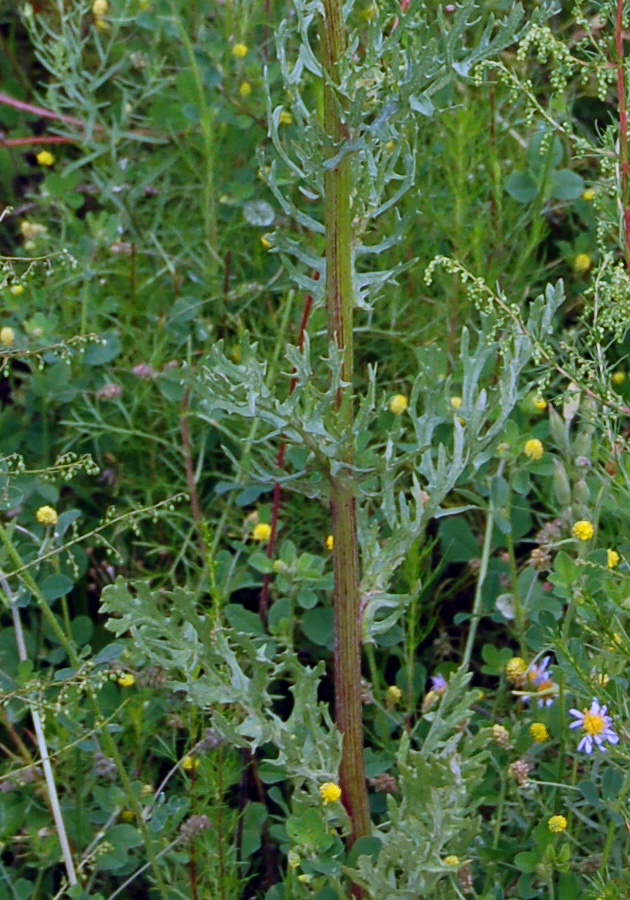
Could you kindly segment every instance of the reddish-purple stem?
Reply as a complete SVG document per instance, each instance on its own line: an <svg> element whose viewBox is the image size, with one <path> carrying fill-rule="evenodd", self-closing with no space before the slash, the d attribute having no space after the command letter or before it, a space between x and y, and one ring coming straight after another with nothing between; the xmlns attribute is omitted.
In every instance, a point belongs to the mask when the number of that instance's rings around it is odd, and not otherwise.
<svg viewBox="0 0 630 900"><path fill-rule="evenodd" d="M281 484L277 481L274 486L273 494L271 520L271 532L266 552L267 557L271 559L274 554L281 501ZM313 302L312 295L306 295L304 302L298 337L298 347L301 351L303 346L305 333ZM266 621L269 594L270 574L264 574L259 601L259 615L262 621ZM279 447L276 462L278 470L283 468L286 448L285 440L282 440ZM297 380L294 376L290 381L289 396L295 389ZM319 279L318 273L316 273L315 280Z"/></svg>

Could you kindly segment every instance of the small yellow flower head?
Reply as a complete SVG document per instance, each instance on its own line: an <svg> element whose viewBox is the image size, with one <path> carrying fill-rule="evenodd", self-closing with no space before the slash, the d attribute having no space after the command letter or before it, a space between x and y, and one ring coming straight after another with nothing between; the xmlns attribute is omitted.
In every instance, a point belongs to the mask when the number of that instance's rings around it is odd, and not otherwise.
<svg viewBox="0 0 630 900"><path fill-rule="evenodd" d="M519 657L514 657L509 660L505 667L505 673L508 680L513 683L519 682L525 675L527 668L525 661Z"/></svg>
<svg viewBox="0 0 630 900"><path fill-rule="evenodd" d="M193 757L187 754L183 759L181 763L181 768L185 771L189 772L199 768L200 763L199 759Z"/></svg>
<svg viewBox="0 0 630 900"><path fill-rule="evenodd" d="M454 855L449 855L443 859L443 863L448 866L460 866L460 858Z"/></svg>
<svg viewBox="0 0 630 900"><path fill-rule="evenodd" d="M145 797L153 795L154 791L153 785L147 783L142 786L141 795Z"/></svg>
<svg viewBox="0 0 630 900"><path fill-rule="evenodd" d="M24 286L20 284L13 284L9 289L10 293L14 296L20 296L24 291Z"/></svg>
<svg viewBox="0 0 630 900"><path fill-rule="evenodd" d="M319 786L319 791L322 801L325 805L336 802L341 798L341 789L335 782L325 782Z"/></svg>
<svg viewBox="0 0 630 900"><path fill-rule="evenodd" d="M587 541L593 538L594 534L594 528L591 522L587 520L580 520L573 525L572 530L572 535L577 539L583 541Z"/></svg>
<svg viewBox="0 0 630 900"><path fill-rule="evenodd" d="M288 111L282 110L279 117L279 125L291 125L293 121L292 115Z"/></svg>
<svg viewBox="0 0 630 900"><path fill-rule="evenodd" d="M450 403L453 409L457 410L462 407L463 401L461 397L457 396L450 397Z"/></svg>
<svg viewBox="0 0 630 900"><path fill-rule="evenodd" d="M260 237L260 241L264 249L269 250L272 246L272 244L267 235L263 235Z"/></svg>
<svg viewBox="0 0 630 900"><path fill-rule="evenodd" d="M126 688L130 687L134 685L136 680L133 674L125 672L119 675L117 679L117 683L122 687Z"/></svg>
<svg viewBox="0 0 630 900"><path fill-rule="evenodd" d="M575 258L573 262L573 269L576 274L584 274L591 268L592 262L591 257L585 253L579 253Z"/></svg>
<svg viewBox="0 0 630 900"><path fill-rule="evenodd" d="M130 823L135 821L135 813L131 810L123 810L120 815L121 822Z"/></svg>
<svg viewBox="0 0 630 900"><path fill-rule="evenodd" d="M36 154L36 160L38 164L45 167L49 167L53 165L55 161L54 155L50 151L46 150L42 150Z"/></svg>
<svg viewBox="0 0 630 900"><path fill-rule="evenodd" d="M0 342L2 345L7 347L12 345L15 341L15 334L14 329L8 326L5 326L0 329Z"/></svg>
<svg viewBox="0 0 630 900"><path fill-rule="evenodd" d="M550 832L555 833L560 833L567 828L567 820L564 816L560 815L555 815L550 817L547 823L548 828Z"/></svg>
<svg viewBox="0 0 630 900"><path fill-rule="evenodd" d="M36 518L39 523L48 526L53 526L57 524L58 520L58 515L55 509L47 505L45 505L38 508L36 512Z"/></svg>
<svg viewBox="0 0 630 900"><path fill-rule="evenodd" d="M387 699L389 703L393 705L398 703L402 696L402 692L400 688L396 685L390 685L387 689Z"/></svg>
<svg viewBox="0 0 630 900"><path fill-rule="evenodd" d="M385 145L385 149L390 152L394 150L396 143L394 140L388 140Z"/></svg>
<svg viewBox="0 0 630 900"><path fill-rule="evenodd" d="M550 735L546 726L543 723L535 722L530 725L529 732L534 741L538 743L544 743L549 740Z"/></svg>
<svg viewBox="0 0 630 900"><path fill-rule="evenodd" d="M240 84L239 89L239 93L241 97L245 99L249 97L252 92L252 88L249 82L245 81Z"/></svg>
<svg viewBox="0 0 630 900"><path fill-rule="evenodd" d="M583 191L582 195L582 199L588 202L592 201L596 195L596 191L592 188L588 188Z"/></svg>
<svg viewBox="0 0 630 900"><path fill-rule="evenodd" d="M326 548L328 551L332 551L334 546L334 538L332 534L330 534L326 537L325 544Z"/></svg>
<svg viewBox="0 0 630 900"><path fill-rule="evenodd" d="M32 222L28 220L23 220L20 224L20 230L25 241L31 241L40 237L47 233L47 227L39 223Z"/></svg>
<svg viewBox="0 0 630 900"><path fill-rule="evenodd" d="M626 374L622 371L616 371L611 375L611 380L613 384L618 386L624 383L626 379Z"/></svg>
<svg viewBox="0 0 630 900"><path fill-rule="evenodd" d="M492 726L492 730L493 738L496 744L503 749L510 749L509 731L502 725L497 723Z"/></svg>
<svg viewBox="0 0 630 900"><path fill-rule="evenodd" d="M614 568L620 563L620 557L619 553L611 549L607 549L607 566L610 570Z"/></svg>
<svg viewBox="0 0 630 900"><path fill-rule="evenodd" d="M93 15L97 18L102 17L106 15L108 11L108 0L94 0L92 7L92 11Z"/></svg>
<svg viewBox="0 0 630 900"><path fill-rule="evenodd" d="M525 444L523 452L528 458L535 461L541 459L544 453L544 448L542 442L536 438L531 438Z"/></svg>
<svg viewBox="0 0 630 900"><path fill-rule="evenodd" d="M593 684L598 686L605 687L610 681L609 675L605 673L601 673L593 672L590 679Z"/></svg>
<svg viewBox="0 0 630 900"><path fill-rule="evenodd" d="M266 523L259 523L255 525L252 534L253 541L264 542L268 541L271 535L271 526Z"/></svg>
<svg viewBox="0 0 630 900"><path fill-rule="evenodd" d="M547 403L544 398L538 396L533 398L532 404L535 410L541 412L545 411L547 407Z"/></svg>
<svg viewBox="0 0 630 900"><path fill-rule="evenodd" d="M397 394L392 396L389 402L389 410L395 415L401 415L408 409L408 400L406 396L402 394Z"/></svg>
<svg viewBox="0 0 630 900"><path fill-rule="evenodd" d="M297 876L298 883L306 884L310 884L314 878L311 874L303 873Z"/></svg>
<svg viewBox="0 0 630 900"><path fill-rule="evenodd" d="M289 850L287 857L287 861L290 868L295 869L300 866L301 859L298 853L293 850Z"/></svg>
<svg viewBox="0 0 630 900"><path fill-rule="evenodd" d="M248 51L248 47L243 43L239 42L233 45L232 52L233 56L238 59L242 59L247 55Z"/></svg>

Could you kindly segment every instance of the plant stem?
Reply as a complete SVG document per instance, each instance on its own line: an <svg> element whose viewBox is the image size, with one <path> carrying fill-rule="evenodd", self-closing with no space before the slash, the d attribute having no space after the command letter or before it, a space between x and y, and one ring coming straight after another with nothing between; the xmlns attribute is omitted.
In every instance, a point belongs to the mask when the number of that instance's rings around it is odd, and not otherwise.
<svg viewBox="0 0 630 900"><path fill-rule="evenodd" d="M615 26L615 42L618 98L619 112L619 146L621 185L621 202L624 225L624 238L627 270L630 276L630 210L629 181L629 160L627 118L623 43L623 16L624 0L618 0L616 9Z"/></svg>
<svg viewBox="0 0 630 900"><path fill-rule="evenodd" d="M479 621L481 617L482 590L487 573L492 541L494 525L494 513L490 507L487 517L481 560L473 603L470 627L468 634L463 658L460 666L465 670L469 666ZM497 471L498 476L502 476L506 461L502 460Z"/></svg>
<svg viewBox="0 0 630 900"><path fill-rule="evenodd" d="M70 845L68 839L58 795L53 771L49 756L43 727L39 713L34 704L30 704L30 709L45 778L51 808L66 870L69 884L72 886L78 883ZM13 593L5 579L0 576L0 582L10 604L19 658L21 662L27 661L28 657L19 609L15 602Z"/></svg>
<svg viewBox="0 0 630 900"><path fill-rule="evenodd" d="M371 828L364 765L361 683L361 622L356 504L350 473L354 460L353 448L349 440L342 460L347 466L346 470L330 480L331 531L333 536L335 705L336 723L343 739L340 778L343 801L352 822L351 841L370 833ZM349 433L353 422L353 310L354 304L351 193L352 183L351 154L345 153L333 168L327 169L324 179L324 199L326 279L325 292L329 342L343 351L342 377L345 386L339 389L337 400L339 428ZM348 128L342 120L340 106L342 101L336 90L339 80L339 64L347 52L341 0L325 0L322 27L322 62L325 73L324 92L324 129L335 145L334 153L349 139Z"/></svg>

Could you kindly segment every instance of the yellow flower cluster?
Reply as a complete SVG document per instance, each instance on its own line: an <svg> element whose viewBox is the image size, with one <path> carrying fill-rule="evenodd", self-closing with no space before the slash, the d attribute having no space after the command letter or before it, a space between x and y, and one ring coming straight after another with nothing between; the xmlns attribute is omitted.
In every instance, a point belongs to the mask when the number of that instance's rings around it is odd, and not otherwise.
<svg viewBox="0 0 630 900"><path fill-rule="evenodd" d="M38 164L45 167L49 167L53 165L55 161L54 155L50 151L46 150L40 150L36 155L36 160Z"/></svg>
<svg viewBox="0 0 630 900"><path fill-rule="evenodd" d="M248 47L244 43L238 42L233 45L232 52L233 56L237 59L242 59L248 54Z"/></svg>
<svg viewBox="0 0 630 900"><path fill-rule="evenodd" d="M591 522L587 520L580 520L573 525L572 530L572 535L577 539L583 541L587 541L592 539L594 535L594 528Z"/></svg>
<svg viewBox="0 0 630 900"><path fill-rule="evenodd" d="M271 526L266 523L257 523L254 527L252 534L253 540L259 542L264 542L268 541L271 535Z"/></svg>
<svg viewBox="0 0 630 900"><path fill-rule="evenodd" d="M619 553L611 549L607 549L607 566L610 570L614 568L620 563L620 557Z"/></svg>
<svg viewBox="0 0 630 900"><path fill-rule="evenodd" d="M560 833L567 828L567 820L564 816L560 815L555 815L550 817L547 823L548 828L550 832L555 833Z"/></svg>
<svg viewBox="0 0 630 900"><path fill-rule="evenodd" d="M319 786L319 791L322 801L325 805L336 802L341 798L341 789L335 782L325 782Z"/></svg>
<svg viewBox="0 0 630 900"><path fill-rule="evenodd" d="M3 346L8 347L14 343L15 339L15 334L14 329L8 326L3 326L5 327L0 328L0 342Z"/></svg>
<svg viewBox="0 0 630 900"><path fill-rule="evenodd" d="M401 394L396 394L389 400L389 410L395 415L401 415L408 409L408 400L406 396Z"/></svg>
<svg viewBox="0 0 630 900"><path fill-rule="evenodd" d="M544 743L549 740L550 735L546 726L542 723L535 722L530 725L529 732L534 741L538 743Z"/></svg>
<svg viewBox="0 0 630 900"><path fill-rule="evenodd" d="M536 438L531 438L525 444L523 452L528 458L536 461L537 460L541 459L544 453L544 448L542 442Z"/></svg>
<svg viewBox="0 0 630 900"><path fill-rule="evenodd" d="M39 523L48 526L53 526L57 524L58 520L58 515L55 509L47 505L45 505L38 508L36 512L36 518Z"/></svg>
<svg viewBox="0 0 630 900"><path fill-rule="evenodd" d="M527 665L523 659L519 657L514 657L505 665L505 673L508 680L514 683L520 681L524 676L527 669Z"/></svg>
<svg viewBox="0 0 630 900"><path fill-rule="evenodd" d="M126 688L134 685L136 680L133 674L125 672L120 674L117 679L117 683L122 687Z"/></svg>

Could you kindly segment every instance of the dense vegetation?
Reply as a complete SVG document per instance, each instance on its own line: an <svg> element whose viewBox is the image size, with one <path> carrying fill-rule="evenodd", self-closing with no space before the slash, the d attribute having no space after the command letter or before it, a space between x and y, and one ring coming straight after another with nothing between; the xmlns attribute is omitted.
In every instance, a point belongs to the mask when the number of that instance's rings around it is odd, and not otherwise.
<svg viewBox="0 0 630 900"><path fill-rule="evenodd" d="M630 895L630 488L629 448L630 201L626 49L630 16L623 1L517 5L505 0L346 0L0 0L0 599L0 900L214 900L306 898L620 900Z"/></svg>

